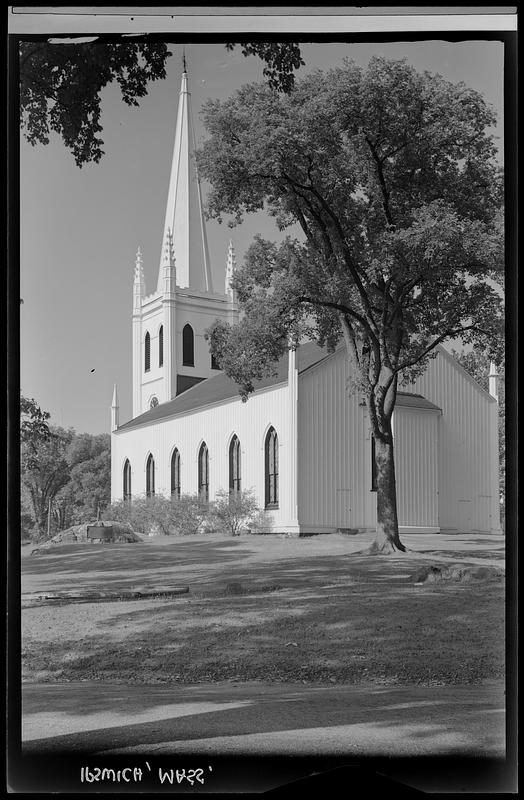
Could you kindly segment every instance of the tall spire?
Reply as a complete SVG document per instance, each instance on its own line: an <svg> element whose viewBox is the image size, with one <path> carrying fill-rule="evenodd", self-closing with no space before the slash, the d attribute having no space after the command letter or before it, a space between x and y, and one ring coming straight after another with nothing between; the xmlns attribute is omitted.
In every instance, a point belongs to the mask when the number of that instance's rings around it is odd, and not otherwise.
<svg viewBox="0 0 524 800"><path fill-rule="evenodd" d="M229 243L226 266L225 283L225 294L229 296L234 302L236 294L231 286L231 281L236 269L236 259L232 239Z"/></svg>
<svg viewBox="0 0 524 800"><path fill-rule="evenodd" d="M191 115L191 103L187 80L186 62L184 53L183 65L184 69L182 74L171 171L163 235L164 244L168 229L172 231L174 249L176 253L177 267L177 280L179 288L188 288L198 291L213 292L201 189L194 156L195 139ZM161 257L158 281L158 291L162 291L163 279L163 257Z"/></svg>

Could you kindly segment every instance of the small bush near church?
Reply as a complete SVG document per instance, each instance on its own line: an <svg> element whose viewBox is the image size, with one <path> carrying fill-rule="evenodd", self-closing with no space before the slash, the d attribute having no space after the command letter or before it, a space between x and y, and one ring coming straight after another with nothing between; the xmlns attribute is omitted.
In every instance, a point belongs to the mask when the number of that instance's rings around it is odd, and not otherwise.
<svg viewBox="0 0 524 800"><path fill-rule="evenodd" d="M170 502L173 528L173 532L182 535L194 535L205 532L210 531L210 507L208 502L204 500L198 495L193 495L185 494L178 497L174 496Z"/></svg>
<svg viewBox="0 0 524 800"><path fill-rule="evenodd" d="M219 490L216 495L217 499L212 506L212 515L215 520L219 529L233 536L239 536L242 530L250 528L256 521L261 513L252 490L229 493L227 490Z"/></svg>
<svg viewBox="0 0 524 800"><path fill-rule="evenodd" d="M131 501L117 501L110 506L104 516L129 524L134 531L148 535L154 530L165 535L170 535L172 524L170 510L170 500L161 495L143 496L134 497Z"/></svg>
<svg viewBox="0 0 524 800"><path fill-rule="evenodd" d="M196 495L183 495L176 497L168 498L162 495L153 495L148 497L143 495L135 497L130 501L117 501L108 508L105 516L129 524L134 531L147 535L157 534L170 535L193 535L204 532L206 528L206 523L209 519L209 504Z"/></svg>

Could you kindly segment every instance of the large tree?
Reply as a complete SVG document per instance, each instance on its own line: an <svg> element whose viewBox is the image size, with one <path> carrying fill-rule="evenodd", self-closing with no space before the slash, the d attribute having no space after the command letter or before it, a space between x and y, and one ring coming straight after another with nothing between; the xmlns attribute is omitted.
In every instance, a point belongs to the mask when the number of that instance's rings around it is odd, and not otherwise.
<svg viewBox="0 0 524 800"><path fill-rule="evenodd" d="M221 220L225 213L240 223L244 214L266 208L282 230L296 222L304 235L275 244L258 237L249 249L234 281L243 315L234 329L219 323L210 331L211 346L222 367L238 384L244 397L254 390L254 381L273 371L275 361L306 334L332 349L343 339L357 387L365 401L376 445L377 489L377 553L405 549L398 534L392 419L398 385L424 370L440 342L459 337L467 343L500 341L502 304L495 284L503 269L502 232L502 179L491 129L496 116L478 92L426 72L421 74L405 62L373 58L365 70L348 61L343 68L307 75L289 94L279 94L260 84L244 86L225 101L209 101L202 112L209 136L199 155L200 171L212 186L207 204L210 216Z"/></svg>
<svg viewBox="0 0 524 800"><path fill-rule="evenodd" d="M44 537L47 531L50 508L61 489L66 485L69 479L69 467L66 457L67 449L73 437L73 431L50 426L48 436L40 436L36 433L26 441L22 440L21 476L22 494L27 500L34 523L34 533L37 539Z"/></svg>
<svg viewBox="0 0 524 800"><path fill-rule="evenodd" d="M69 467L69 480L56 497L57 520L59 529L63 529L73 524L94 521L100 513L110 504L111 470L111 443L109 434L101 434L95 435L84 433L74 435L64 455Z"/></svg>
<svg viewBox="0 0 524 800"><path fill-rule="evenodd" d="M86 163L99 161L103 155L100 118L101 89L115 80L120 88L123 101L128 105L139 106L138 98L146 96L149 83L166 77L166 61L172 54L164 42L55 42L20 42L20 110L22 130L30 144L48 144L51 130L60 135L79 167ZM295 70L303 63L298 45L291 43L259 43L243 43L242 52L244 56L257 55L265 62L264 73L270 86L280 91L289 91L293 86ZM236 44L225 45L232 50Z"/></svg>

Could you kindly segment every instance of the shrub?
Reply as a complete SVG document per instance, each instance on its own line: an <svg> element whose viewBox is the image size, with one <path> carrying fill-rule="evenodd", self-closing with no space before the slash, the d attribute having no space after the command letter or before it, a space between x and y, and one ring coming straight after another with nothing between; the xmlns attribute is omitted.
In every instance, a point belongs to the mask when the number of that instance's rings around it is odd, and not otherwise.
<svg viewBox="0 0 524 800"><path fill-rule="evenodd" d="M201 499L198 495L183 495L169 498L160 494L147 497L143 495L135 497L130 501L116 501L105 511L104 519L113 519L131 525L133 530L147 535L157 532L166 535L193 535L204 531L209 512L209 504Z"/></svg>
<svg viewBox="0 0 524 800"><path fill-rule="evenodd" d="M239 536L242 530L252 525L256 521L260 514L260 510L256 501L253 490L250 490L230 493L225 490L219 490L216 495L217 499L213 504L212 511L212 516L216 521L219 528L233 536Z"/></svg>
<svg viewBox="0 0 524 800"><path fill-rule="evenodd" d="M168 536L171 531L170 500L162 495L147 496L143 495L135 497L131 501L117 501L108 508L104 514L104 519L110 519L129 524L133 530L148 535L156 530Z"/></svg>
<svg viewBox="0 0 524 800"><path fill-rule="evenodd" d="M179 497L173 496L170 502L172 523L175 532L181 535L194 535L204 532L209 529L206 525L209 521L209 503L205 501L198 495L194 495L184 494Z"/></svg>

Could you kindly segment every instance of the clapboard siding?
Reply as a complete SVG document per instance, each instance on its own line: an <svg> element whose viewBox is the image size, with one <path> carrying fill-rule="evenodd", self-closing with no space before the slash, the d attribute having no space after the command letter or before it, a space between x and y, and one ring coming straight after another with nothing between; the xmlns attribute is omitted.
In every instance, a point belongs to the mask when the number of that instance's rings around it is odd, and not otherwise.
<svg viewBox="0 0 524 800"><path fill-rule="evenodd" d="M298 442L298 476L299 522L305 528L369 528L376 526L376 493L371 492L371 439L367 413L358 392L348 391L349 366L343 350L339 350L330 358L299 375ZM399 512L399 525L407 527L438 528L438 412L399 407L394 414L395 450Z"/></svg>
<svg viewBox="0 0 524 800"><path fill-rule="evenodd" d="M368 415L358 393L349 391L349 365L343 348L300 373L297 380L291 365L287 380L254 393L245 404L237 397L142 426L116 431L112 437L112 498L122 498L122 468L127 457L131 463L133 496L145 493L145 464L150 451L155 459L156 492L170 493L170 458L175 445L180 452L182 493L196 493L198 486L198 448L204 439L209 449L210 499L229 486L228 446L233 433L240 438L242 489L254 489L260 507L264 506L264 437L271 424L276 429L279 441L279 508L268 513L273 529L308 532L334 530L338 528L373 528L376 524L376 493L371 492L371 443ZM421 395L439 408L397 406L393 416L399 521L400 528L427 530L491 531L497 511L497 474L496 403L443 350L430 362L425 374L407 389Z"/></svg>
<svg viewBox="0 0 524 800"><path fill-rule="evenodd" d="M437 528L439 524L438 493L438 432L440 415L436 412L398 407L394 413L394 436L398 518L400 527L410 527Z"/></svg>
<svg viewBox="0 0 524 800"><path fill-rule="evenodd" d="M366 515L370 490L370 466L364 432L364 409L359 404L358 394L348 392L347 385L348 375L347 361L339 351L330 358L303 373L299 377L298 442L298 490L299 520L301 525L336 528L341 527L363 527L370 523Z"/></svg>
<svg viewBox="0 0 524 800"><path fill-rule="evenodd" d="M254 489L260 507L264 506L264 439L270 424L277 430L279 446L279 478L280 500L279 509L268 512L276 527L285 525L292 516L291 494L286 486L291 470L289 460L289 400L287 383L262 392L252 395L245 404L237 398L176 417L113 434L112 439L113 465L113 500L122 498L122 470L126 458L130 460L132 473L132 496L145 494L145 466L148 454L152 453L155 460L155 492L168 495L170 491L170 459L175 446L180 452L181 492L193 494L198 491L198 450L202 441L206 442L209 452L210 500L214 498L219 489L229 489L229 444L233 433L239 437L241 449L241 477L243 489Z"/></svg>
<svg viewBox="0 0 524 800"><path fill-rule="evenodd" d="M491 430L495 401L465 373L449 354L441 348L435 358L431 359L425 373L410 386L410 390L421 394L442 409L439 434L439 513L441 529L469 531L473 530L488 531L493 528L492 513L493 477L492 460L499 458L492 441Z"/></svg>

